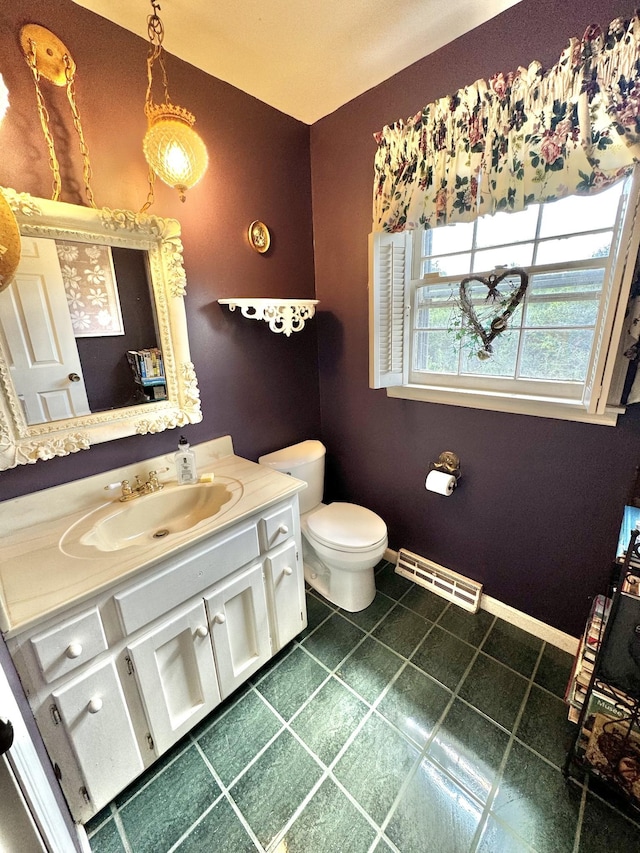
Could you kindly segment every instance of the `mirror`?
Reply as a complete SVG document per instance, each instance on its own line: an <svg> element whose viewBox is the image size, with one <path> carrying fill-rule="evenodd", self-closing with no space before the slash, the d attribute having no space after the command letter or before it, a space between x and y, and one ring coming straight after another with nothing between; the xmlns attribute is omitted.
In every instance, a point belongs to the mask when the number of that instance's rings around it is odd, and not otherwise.
<svg viewBox="0 0 640 853"><path fill-rule="evenodd" d="M72 453L97 443L130 435L161 431L202 420L196 375L190 356L184 305L186 286L178 221L124 210L94 209L38 198L6 188L0 188L18 222L24 249L15 281L0 296L15 305L2 313L3 324L0 330L0 470ZM88 275L84 285L93 299L85 300L80 311L68 286L77 272ZM49 366L54 371L47 390L30 391L35 364ZM65 278L60 309L54 307L52 294L62 287ZM18 297L23 277L36 283ZM59 283L47 281L47 275L55 268ZM92 302L95 316L83 309ZM72 288L82 284L74 279ZM94 269L99 277L91 280ZM43 348L37 353L35 343Z"/></svg>

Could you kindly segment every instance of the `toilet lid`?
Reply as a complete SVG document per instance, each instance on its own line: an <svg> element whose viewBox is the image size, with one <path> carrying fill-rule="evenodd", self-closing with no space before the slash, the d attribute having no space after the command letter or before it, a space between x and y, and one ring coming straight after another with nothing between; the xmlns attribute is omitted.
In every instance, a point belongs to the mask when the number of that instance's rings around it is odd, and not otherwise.
<svg viewBox="0 0 640 853"><path fill-rule="evenodd" d="M326 546L344 550L354 551L367 549L379 543L386 537L387 531L385 523L377 514L361 506L349 503L336 502L310 513L307 522L308 530L313 537Z"/></svg>

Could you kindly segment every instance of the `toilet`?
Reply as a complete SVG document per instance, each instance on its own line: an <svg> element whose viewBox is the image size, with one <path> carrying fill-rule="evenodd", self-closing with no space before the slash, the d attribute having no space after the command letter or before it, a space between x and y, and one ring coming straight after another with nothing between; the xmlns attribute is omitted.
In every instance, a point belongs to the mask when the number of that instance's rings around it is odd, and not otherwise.
<svg viewBox="0 0 640 853"><path fill-rule="evenodd" d="M383 555L388 544L386 524L378 515L370 510L352 503L336 502L326 505L322 504L326 447L319 441L307 440L286 448L261 456L257 462L306 482L309 486L299 494L303 545L304 576L309 585L327 599L347 611L356 612L368 608L375 596L374 568Z"/></svg>

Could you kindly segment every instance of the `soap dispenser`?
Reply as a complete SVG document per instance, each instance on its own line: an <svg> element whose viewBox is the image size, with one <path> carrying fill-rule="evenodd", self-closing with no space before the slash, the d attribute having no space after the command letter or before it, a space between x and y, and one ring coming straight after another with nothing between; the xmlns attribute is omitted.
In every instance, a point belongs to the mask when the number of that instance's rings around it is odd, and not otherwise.
<svg viewBox="0 0 640 853"><path fill-rule="evenodd" d="M189 443L185 437L181 436L179 440L178 447L175 457L177 480L179 484L191 484L197 482L196 464L196 460L194 451L190 449Z"/></svg>

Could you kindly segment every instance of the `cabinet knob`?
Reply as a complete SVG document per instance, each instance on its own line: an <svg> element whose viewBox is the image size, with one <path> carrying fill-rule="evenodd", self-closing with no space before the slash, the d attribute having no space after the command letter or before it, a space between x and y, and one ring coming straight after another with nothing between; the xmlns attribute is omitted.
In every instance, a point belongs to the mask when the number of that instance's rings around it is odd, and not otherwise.
<svg viewBox="0 0 640 853"><path fill-rule="evenodd" d="M103 700L99 697L93 697L89 702L87 707L89 712L93 714L97 713L101 710L103 706Z"/></svg>
<svg viewBox="0 0 640 853"><path fill-rule="evenodd" d="M293 571L293 570L290 566L286 566L283 570L283 574L288 576L292 575Z"/></svg>
<svg viewBox="0 0 640 853"><path fill-rule="evenodd" d="M283 523L279 525L278 532L283 535L285 535L289 533L289 529L287 525Z"/></svg>
<svg viewBox="0 0 640 853"><path fill-rule="evenodd" d="M197 637L203 638L207 636L208 634L208 630L207 626L203 625L201 625L196 628L195 633Z"/></svg>
<svg viewBox="0 0 640 853"><path fill-rule="evenodd" d="M222 624L226 622L226 617L224 613L217 613L214 618L214 621L219 624Z"/></svg>
<svg viewBox="0 0 640 853"><path fill-rule="evenodd" d="M70 643L65 652L66 657L70 659L75 659L79 657L82 653L83 649L81 644L77 642Z"/></svg>

